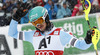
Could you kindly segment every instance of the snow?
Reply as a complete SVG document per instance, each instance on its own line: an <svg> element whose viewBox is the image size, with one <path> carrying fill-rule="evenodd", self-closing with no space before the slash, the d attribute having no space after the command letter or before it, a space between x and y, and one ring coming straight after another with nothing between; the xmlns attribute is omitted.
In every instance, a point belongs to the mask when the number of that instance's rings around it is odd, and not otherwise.
<svg viewBox="0 0 100 55"><path fill-rule="evenodd" d="M77 55L96 55L96 54L95 50L94 52L84 53L78 54L74 54ZM100 51L98 51L98 54L100 54Z"/></svg>

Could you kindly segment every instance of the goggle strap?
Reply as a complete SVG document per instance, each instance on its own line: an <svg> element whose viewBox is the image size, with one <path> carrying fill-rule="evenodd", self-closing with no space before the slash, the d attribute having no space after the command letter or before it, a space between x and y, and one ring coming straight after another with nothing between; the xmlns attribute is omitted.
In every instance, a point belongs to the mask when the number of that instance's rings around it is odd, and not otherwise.
<svg viewBox="0 0 100 55"><path fill-rule="evenodd" d="M46 17L48 13L47 9L42 18L45 20Z"/></svg>

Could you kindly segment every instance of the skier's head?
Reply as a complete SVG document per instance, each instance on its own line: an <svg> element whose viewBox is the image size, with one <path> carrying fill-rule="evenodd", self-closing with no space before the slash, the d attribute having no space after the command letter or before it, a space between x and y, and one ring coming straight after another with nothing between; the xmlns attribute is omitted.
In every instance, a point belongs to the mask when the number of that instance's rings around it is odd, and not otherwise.
<svg viewBox="0 0 100 55"><path fill-rule="evenodd" d="M45 31L48 26L50 26L50 24L48 12L46 8L39 6L37 6L32 9L31 10L29 13L29 19L30 21L36 28L37 29L40 31Z"/></svg>

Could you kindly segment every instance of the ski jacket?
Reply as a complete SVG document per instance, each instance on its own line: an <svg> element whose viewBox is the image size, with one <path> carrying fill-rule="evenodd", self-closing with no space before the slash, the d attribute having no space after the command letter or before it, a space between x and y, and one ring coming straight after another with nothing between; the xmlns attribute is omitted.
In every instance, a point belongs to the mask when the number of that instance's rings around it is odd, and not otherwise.
<svg viewBox="0 0 100 55"><path fill-rule="evenodd" d="M70 45L80 49L84 50L90 47L92 45L90 44L86 44L85 40L80 40L75 37L74 37L72 33L62 29L63 28L59 28L53 27L52 30L44 32L45 33L40 33L42 32L36 30L30 31L21 32L23 31L17 31L17 24L19 23L14 20L12 20L10 24L9 31L9 33L8 34L12 37L18 39L16 38L21 38L26 41L28 41L32 43L35 51L35 55L63 55L65 45L69 44Z"/></svg>

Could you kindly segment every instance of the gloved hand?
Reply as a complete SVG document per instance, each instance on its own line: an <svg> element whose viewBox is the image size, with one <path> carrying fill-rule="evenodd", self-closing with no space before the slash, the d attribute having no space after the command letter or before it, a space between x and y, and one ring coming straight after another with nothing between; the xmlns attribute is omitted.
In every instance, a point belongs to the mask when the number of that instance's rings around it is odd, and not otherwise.
<svg viewBox="0 0 100 55"><path fill-rule="evenodd" d="M16 13L12 16L14 20L18 21L24 16L28 13L28 11L31 7L31 5L30 4L26 2L27 3L22 3L20 4L20 8L17 9Z"/></svg>
<svg viewBox="0 0 100 55"><path fill-rule="evenodd" d="M88 44L92 43L92 35L94 35L94 30L89 30L88 29L87 34L85 38L85 42ZM96 26L92 27L96 29L97 27Z"/></svg>
<svg viewBox="0 0 100 55"><path fill-rule="evenodd" d="M92 36L92 30L88 30L87 33L86 37L85 38L85 42L88 44L92 43L92 39L91 34Z"/></svg>

